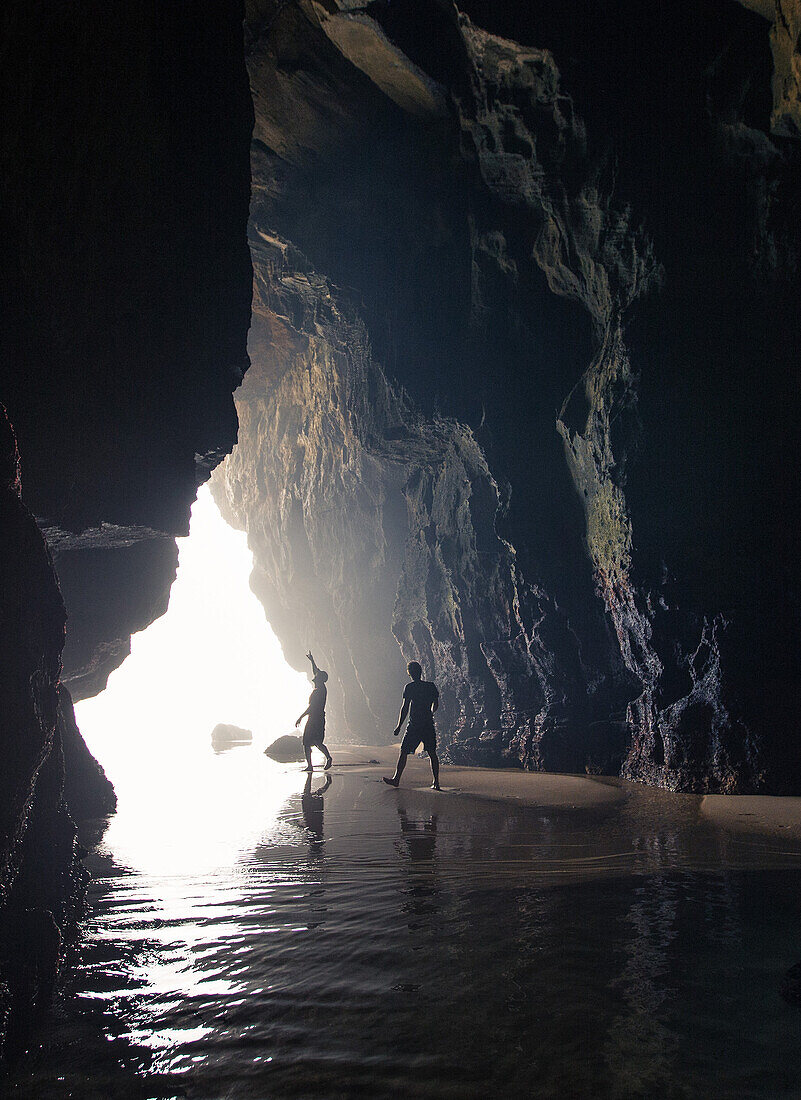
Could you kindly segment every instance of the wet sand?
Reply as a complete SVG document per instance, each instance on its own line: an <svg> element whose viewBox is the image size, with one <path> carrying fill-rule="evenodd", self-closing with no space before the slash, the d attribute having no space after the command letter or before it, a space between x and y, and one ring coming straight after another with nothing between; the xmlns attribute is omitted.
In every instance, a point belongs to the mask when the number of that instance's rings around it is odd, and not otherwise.
<svg viewBox="0 0 801 1100"><path fill-rule="evenodd" d="M695 810L699 818L727 830L801 840L801 797L756 795L690 795L659 791L612 777L603 777L527 772L517 769L490 769L443 766L441 781L444 792L516 803L532 807L555 807L586 809L634 800L651 805L656 814L674 805L681 805L684 815ZM338 764L353 768L367 775L380 774L391 775L397 758L397 746L362 746L342 745L333 750ZM430 785L430 767L426 757L410 757L401 785L421 791ZM370 764L375 759L380 765Z"/></svg>
<svg viewBox="0 0 801 1100"><path fill-rule="evenodd" d="M606 805L623 799L625 795L618 780L601 777L525 772L519 769L492 769L443 766L441 777L442 793L486 798L532 806L559 806L582 808ZM366 775L392 775L398 755L398 744L387 746L336 746L331 748L337 766L352 768ZM401 782L403 786L421 790L430 789L431 779L430 765L426 756L410 756ZM431 791L432 799L438 792Z"/></svg>
<svg viewBox="0 0 801 1100"><path fill-rule="evenodd" d="M708 795L703 797L701 804L701 814L720 827L733 830L793 839L801 841L801 797L753 795L733 796Z"/></svg>
<svg viewBox="0 0 801 1100"><path fill-rule="evenodd" d="M601 778L443 767L443 793L431 791L428 759L412 757L398 791L385 786L398 749L331 745L336 767L306 779L299 765L278 765L250 746L216 756L207 748L162 767L149 790L132 789L92 856L91 913L74 982L75 1003L126 1045L125 1069L154 1096L273 1098L319 1097L542 1098L546 1100L685 1100L696 1097L766 1100L801 1096L801 1049L797 1044L798 1012L779 996L782 975L800 956L801 843L793 834L745 835L739 822L718 824L703 799ZM14 1091L24 1097L137 1095L109 1088L109 1069L76 1044L32 1072Z"/></svg>

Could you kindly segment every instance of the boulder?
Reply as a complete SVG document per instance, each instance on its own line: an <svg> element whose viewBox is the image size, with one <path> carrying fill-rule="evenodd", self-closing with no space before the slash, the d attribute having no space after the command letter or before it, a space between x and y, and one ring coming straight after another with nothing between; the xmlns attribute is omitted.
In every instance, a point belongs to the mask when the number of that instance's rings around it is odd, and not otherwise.
<svg viewBox="0 0 801 1100"><path fill-rule="evenodd" d="M265 755L279 762L286 763L303 761L305 758L301 736L289 734L280 737L265 750Z"/></svg>
<svg viewBox="0 0 801 1100"><path fill-rule="evenodd" d="M215 750L220 750L238 745L252 743L252 731L230 724L220 723L214 727L211 736L212 744Z"/></svg>

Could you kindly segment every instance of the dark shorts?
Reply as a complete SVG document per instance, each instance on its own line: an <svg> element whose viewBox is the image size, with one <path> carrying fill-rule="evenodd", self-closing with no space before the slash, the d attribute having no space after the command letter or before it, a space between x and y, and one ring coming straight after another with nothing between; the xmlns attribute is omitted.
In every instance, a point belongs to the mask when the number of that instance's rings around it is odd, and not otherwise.
<svg viewBox="0 0 801 1100"><path fill-rule="evenodd" d="M304 747L317 747L323 745L325 734L325 719L317 720L310 718L306 724L303 735L303 743Z"/></svg>
<svg viewBox="0 0 801 1100"><path fill-rule="evenodd" d="M408 754L413 754L421 742L426 752L430 754L436 751L436 731L433 722L429 724L408 727L401 744L401 752Z"/></svg>

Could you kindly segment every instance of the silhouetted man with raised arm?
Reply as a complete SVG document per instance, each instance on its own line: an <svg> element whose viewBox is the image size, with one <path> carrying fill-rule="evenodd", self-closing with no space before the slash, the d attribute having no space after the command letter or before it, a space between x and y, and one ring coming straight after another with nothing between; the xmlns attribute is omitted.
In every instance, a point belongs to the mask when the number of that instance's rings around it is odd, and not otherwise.
<svg viewBox="0 0 801 1100"><path fill-rule="evenodd" d="M327 692L326 683L328 679L328 673L318 668L310 651L307 656L312 666L314 688L310 696L307 710L300 715L295 723L296 728L303 718L308 716L303 736L303 745L307 766L306 771L311 772L313 768L311 761L311 748L316 747L326 756L325 771L332 766L332 758L324 743L325 729L325 709L327 698Z"/></svg>
<svg viewBox="0 0 801 1100"><path fill-rule="evenodd" d="M440 791L439 778L439 763L436 751L436 733L433 716L439 705L439 694L434 682L422 681L422 668L418 662L412 661L407 666L411 681L404 690L401 710L398 724L394 732L395 737L399 734L407 715L410 715L407 730L402 741L395 773L392 778L383 777L386 784L397 788L409 754L414 753L421 742L430 759L433 779L432 789Z"/></svg>

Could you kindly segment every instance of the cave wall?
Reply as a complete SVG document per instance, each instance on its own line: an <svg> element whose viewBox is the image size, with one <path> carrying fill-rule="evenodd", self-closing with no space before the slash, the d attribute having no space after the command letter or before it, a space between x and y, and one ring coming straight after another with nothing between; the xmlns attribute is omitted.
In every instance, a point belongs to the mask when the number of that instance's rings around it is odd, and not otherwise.
<svg viewBox="0 0 801 1100"><path fill-rule="evenodd" d="M231 392L248 366L243 335L247 331L251 272L245 230L249 198L248 151L253 113L242 58L242 9L237 3L195 5L190 18L182 6L137 0L119 9L93 1L80 7L11 3L3 13L2 122L2 227L5 267L0 390L19 441L25 472L25 496L66 576L65 595L72 624L65 670L77 695L98 690L126 653L126 638L164 604L175 569L163 539L185 534L197 487L235 443L237 426ZM91 591L98 586L115 594L105 605Z"/></svg>
<svg viewBox="0 0 801 1100"><path fill-rule="evenodd" d="M236 394L242 428L236 450L213 479L228 520L249 532L256 590L295 664L310 643L333 671L333 727L340 736L382 738L394 716L404 662L419 656L443 689L441 733L450 760L609 772L675 789L797 791L799 310L798 0L588 1L567 6L464 0L4 6L0 179L3 258L2 421L2 1014L22 1020L46 1000L81 899L73 815L107 811L114 796L82 746L71 709L125 659L131 634L164 611L196 488L236 442L232 389L242 381L253 294L252 371Z"/></svg>
<svg viewBox="0 0 801 1100"><path fill-rule="evenodd" d="M71 701L98 692L129 650L131 634L165 611L176 564L175 535L185 534L196 489L235 441L237 426L231 392L245 371L252 271L246 241L252 108L244 65L241 5L199 2L191 8L140 0L121 6L34 3L5 4L0 20L0 177L3 281L0 374L2 465L0 543L0 1015L0 1054L25 1042L25 1028L46 1009L81 908L84 880L73 819L108 814L114 807L114 791L83 743Z"/></svg>
<svg viewBox="0 0 801 1100"><path fill-rule="evenodd" d="M404 660L419 656L446 689L441 728L451 759L608 771L682 790L796 790L801 777L792 731L797 718L791 656L799 641L798 595L791 533L798 510L795 355L798 344L799 149L776 99L778 25L734 3L678 4L669 12L619 0L571 7L501 4L249 5L245 13L248 62L255 109L251 237L256 273L251 375L237 395L242 423L239 444L214 483L231 520L248 531L256 560L253 583L293 661L322 635L340 683L339 734L370 738L394 718L397 642ZM415 473L414 451L445 426L451 451ZM454 441L470 439L470 462Z"/></svg>
<svg viewBox="0 0 801 1100"><path fill-rule="evenodd" d="M565 616L547 595L521 578L513 548L495 529L504 497L470 428L452 418L428 418L373 357L363 320L347 292L326 280L286 241L254 232L251 243L255 275L254 308L249 345L252 366L237 394L241 441L211 478L212 493L227 521L247 532L255 560L251 583L291 662L301 668L309 645L331 675L329 705L333 734L383 741L396 712L406 659L415 655L436 672L441 693L440 718L444 745L458 757L489 728L498 734L482 747L487 762L512 762L547 767L607 769L620 761L620 737L610 736L609 699L587 699L580 653Z"/></svg>

